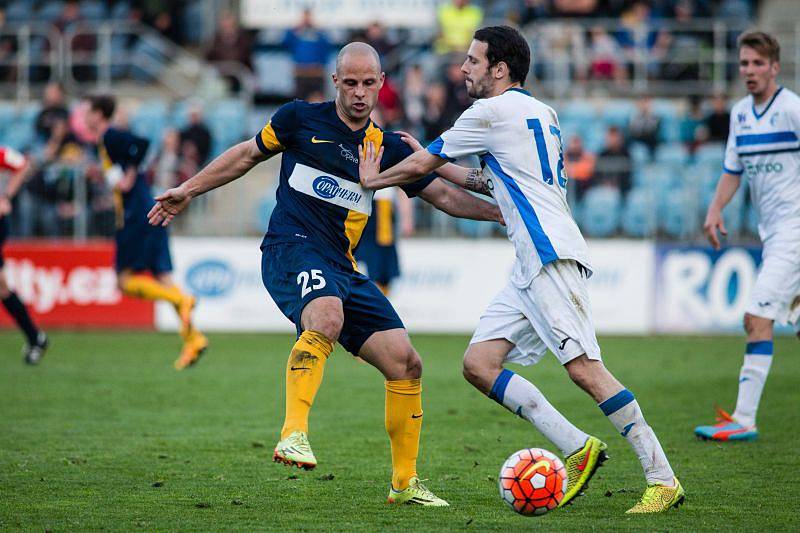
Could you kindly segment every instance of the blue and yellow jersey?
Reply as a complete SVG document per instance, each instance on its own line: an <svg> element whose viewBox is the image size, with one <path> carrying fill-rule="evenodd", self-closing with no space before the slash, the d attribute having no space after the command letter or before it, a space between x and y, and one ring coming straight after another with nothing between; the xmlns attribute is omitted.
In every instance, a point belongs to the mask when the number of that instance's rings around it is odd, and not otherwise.
<svg viewBox="0 0 800 533"><path fill-rule="evenodd" d="M117 229L123 226L147 225L147 213L154 204L150 189L143 174L138 172L138 168L144 159L149 144L147 140L136 136L129 132L113 128L109 128L101 138L98 147L98 151L102 166L104 171L108 171L113 165L119 165L124 171L132 167L137 169L137 177L134 185L127 193L121 193L115 189L115 205L117 217Z"/></svg>
<svg viewBox="0 0 800 533"><path fill-rule="evenodd" d="M270 121L255 138L259 148L266 156L282 152L279 187L276 194L277 204L272 214L262 247L272 244L291 242L307 242L348 271L357 269L353 251L360 239L372 210L372 191L364 190L359 184L358 161L358 146L366 142L373 142L376 147L385 147L380 170L392 167L413 152L396 134L383 131L370 121L364 128L353 131L337 115L334 101L312 104L301 101L295 101L279 108ZM411 198L423 190L435 177L430 176L402 188Z"/></svg>

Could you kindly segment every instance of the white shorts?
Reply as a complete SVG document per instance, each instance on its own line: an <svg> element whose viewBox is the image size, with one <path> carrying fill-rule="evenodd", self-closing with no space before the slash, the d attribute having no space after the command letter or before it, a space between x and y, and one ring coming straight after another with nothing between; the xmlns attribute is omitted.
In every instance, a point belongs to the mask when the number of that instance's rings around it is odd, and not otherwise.
<svg viewBox="0 0 800 533"><path fill-rule="evenodd" d="M776 321L781 324L789 323L793 324L797 322L800 317L800 241L796 238L791 239L783 238L769 241L765 244L762 255L762 263L746 309L749 314Z"/></svg>
<svg viewBox="0 0 800 533"><path fill-rule="evenodd" d="M497 339L506 339L515 345L506 357L506 361L526 365L537 363L549 348L562 365L585 353L590 359L601 360L601 352L596 339L587 290L585 269L572 260L561 260L546 264L526 289L520 289L510 283L495 297L482 316L470 344Z"/></svg>

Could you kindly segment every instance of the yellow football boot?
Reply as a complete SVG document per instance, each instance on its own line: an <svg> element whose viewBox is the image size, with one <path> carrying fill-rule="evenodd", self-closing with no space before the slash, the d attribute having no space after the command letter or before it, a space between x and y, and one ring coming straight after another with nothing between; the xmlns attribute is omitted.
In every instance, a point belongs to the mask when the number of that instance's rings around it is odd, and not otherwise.
<svg viewBox="0 0 800 533"><path fill-rule="evenodd" d="M567 505L576 497L582 494L588 487L588 483L596 471L608 457L606 453L607 445L595 437L590 436L586 441L583 447L566 458L564 462L567 470L568 480L568 486L567 491L559 506L560 507Z"/></svg>
<svg viewBox="0 0 800 533"><path fill-rule="evenodd" d="M178 359L174 363L175 370L183 370L197 363L200 358L209 345L208 339L198 330L192 329L185 341Z"/></svg>
<svg viewBox="0 0 800 533"><path fill-rule="evenodd" d="M669 487L659 484L652 484L648 486L639 502L626 512L626 514L643 514L664 512L673 507L677 508L684 502L685 496L685 491L677 478L674 478L674 487Z"/></svg>
<svg viewBox="0 0 800 533"><path fill-rule="evenodd" d="M419 478L415 476L410 479L408 487L401 491L396 491L392 486L386 503L395 504L411 504L435 507L446 507L450 504L434 494L422 484Z"/></svg>

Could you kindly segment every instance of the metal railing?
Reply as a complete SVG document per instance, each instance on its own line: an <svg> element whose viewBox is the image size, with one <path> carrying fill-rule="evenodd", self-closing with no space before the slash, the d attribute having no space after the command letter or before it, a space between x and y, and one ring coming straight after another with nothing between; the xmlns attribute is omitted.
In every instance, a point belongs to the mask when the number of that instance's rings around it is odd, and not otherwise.
<svg viewBox="0 0 800 533"><path fill-rule="evenodd" d="M139 96L145 86L162 87L172 98L186 98L192 96L220 97L229 92L224 78L235 78L238 89L237 96L247 103L252 102L255 84L252 73L243 65L233 62L210 64L170 41L148 26L121 21L109 20L97 23L80 23L62 33L54 25L32 22L0 28L0 39L5 39L12 44L13 52L4 57L0 55L0 71L6 75L0 77L0 96L25 101L33 97L34 89L50 81L62 81L67 88L77 92L114 90L115 94L122 96Z"/></svg>

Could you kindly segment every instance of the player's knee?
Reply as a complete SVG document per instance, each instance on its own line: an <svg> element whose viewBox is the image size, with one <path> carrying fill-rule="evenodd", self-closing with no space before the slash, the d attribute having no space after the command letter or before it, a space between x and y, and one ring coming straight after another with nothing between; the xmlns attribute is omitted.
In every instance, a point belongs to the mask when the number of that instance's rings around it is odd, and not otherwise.
<svg viewBox="0 0 800 533"><path fill-rule="evenodd" d="M409 346L405 355L405 369L406 379L419 379L422 375L422 359L413 347Z"/></svg>
<svg viewBox="0 0 800 533"><path fill-rule="evenodd" d="M343 326L343 315L336 313L328 313L324 315L316 317L313 321L312 327L308 328L318 332L334 342L338 340L340 334Z"/></svg>
<svg viewBox="0 0 800 533"><path fill-rule="evenodd" d="M771 338L772 332L772 321L765 319L746 313L745 312L743 323L748 338L755 338L761 340L768 338Z"/></svg>
<svg viewBox="0 0 800 533"><path fill-rule="evenodd" d="M586 390L590 388L593 382L593 374L592 369L588 363L586 356L571 360L565 367L571 380L582 389Z"/></svg>
<svg viewBox="0 0 800 533"><path fill-rule="evenodd" d="M471 384L480 390L486 393L490 389L492 384L489 376L492 370L486 363L485 358L480 357L479 355L468 350L464 357L462 367L462 373L465 379ZM495 369L495 374L501 369Z"/></svg>

